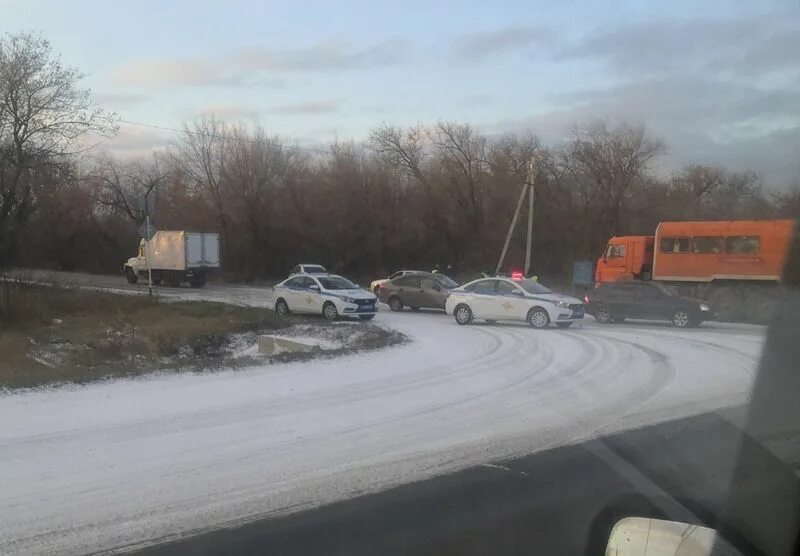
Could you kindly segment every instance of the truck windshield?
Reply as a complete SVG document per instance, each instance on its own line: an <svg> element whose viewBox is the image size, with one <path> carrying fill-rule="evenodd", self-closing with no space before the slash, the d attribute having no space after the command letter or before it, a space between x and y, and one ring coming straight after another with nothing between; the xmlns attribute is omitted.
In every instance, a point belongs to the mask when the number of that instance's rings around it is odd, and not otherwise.
<svg viewBox="0 0 800 556"><path fill-rule="evenodd" d="M606 258L625 258L626 249L624 245L615 245L611 244L607 246Z"/></svg>
<svg viewBox="0 0 800 556"><path fill-rule="evenodd" d="M319 278L319 281L325 289L331 290L335 290L358 289L357 285L342 277L336 276L329 277Z"/></svg>

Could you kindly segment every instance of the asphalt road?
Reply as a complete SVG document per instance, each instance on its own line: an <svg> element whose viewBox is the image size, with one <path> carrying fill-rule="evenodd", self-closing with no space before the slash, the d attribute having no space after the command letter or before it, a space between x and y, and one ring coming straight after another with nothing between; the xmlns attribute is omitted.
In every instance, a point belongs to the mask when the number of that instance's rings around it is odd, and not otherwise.
<svg viewBox="0 0 800 556"><path fill-rule="evenodd" d="M749 399L765 329L758 326L708 323L693 331L647 322L602 327L589 318L569 330L536 331L523 324L459 326L443 313L380 312L375 322L404 332L414 340L408 345L358 356L199 375L163 375L67 388L2 395L0 408L0 552L59 553L141 549L150 545L277 517L453 473L511 460L660 422L739 406ZM210 285L200 290L157 288L159 295L264 306L270 302L268 288ZM60 275L72 284L142 294L144 285L129 286L122 277Z"/></svg>

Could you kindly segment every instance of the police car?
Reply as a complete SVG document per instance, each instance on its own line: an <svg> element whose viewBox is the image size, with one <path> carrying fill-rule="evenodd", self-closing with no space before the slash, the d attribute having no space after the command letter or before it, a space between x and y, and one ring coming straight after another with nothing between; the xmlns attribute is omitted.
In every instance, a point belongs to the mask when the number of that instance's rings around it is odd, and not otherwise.
<svg viewBox="0 0 800 556"><path fill-rule="evenodd" d="M561 328L568 328L574 321L584 318L584 304L578 299L553 292L537 282L518 276L514 278L498 277L478 279L458 288L452 289L445 305L446 314L453 315L457 323L461 325L469 324L475 319L481 319L491 323L500 320L526 321L536 328L546 328L552 323Z"/></svg>
<svg viewBox="0 0 800 556"><path fill-rule="evenodd" d="M274 309L279 315L284 316L290 313L307 313L322 314L327 320L335 320L340 317L356 317L366 321L373 319L377 310L377 297L341 276L329 274L297 274L290 277L273 288Z"/></svg>

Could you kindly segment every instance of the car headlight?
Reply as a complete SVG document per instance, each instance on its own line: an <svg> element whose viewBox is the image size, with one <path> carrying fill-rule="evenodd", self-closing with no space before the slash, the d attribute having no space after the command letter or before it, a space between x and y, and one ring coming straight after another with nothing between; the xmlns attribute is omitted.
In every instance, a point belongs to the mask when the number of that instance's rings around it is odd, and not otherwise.
<svg viewBox="0 0 800 556"><path fill-rule="evenodd" d="M560 300L562 301L556 301L556 306L560 308L569 308L570 303L567 301Z"/></svg>
<svg viewBox="0 0 800 556"><path fill-rule="evenodd" d="M343 297L343 301L347 302L348 303L356 303L356 301L354 298L348 297Z"/></svg>
<svg viewBox="0 0 800 556"><path fill-rule="evenodd" d="M702 311L710 311L710 309L708 305L704 304L699 304L699 310Z"/></svg>

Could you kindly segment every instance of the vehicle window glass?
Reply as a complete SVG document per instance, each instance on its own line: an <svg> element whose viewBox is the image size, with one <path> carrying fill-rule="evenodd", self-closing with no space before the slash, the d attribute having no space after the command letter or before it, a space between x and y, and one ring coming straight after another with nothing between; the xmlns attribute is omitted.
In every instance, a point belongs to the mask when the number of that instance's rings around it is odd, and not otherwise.
<svg viewBox="0 0 800 556"><path fill-rule="evenodd" d="M519 291L519 288L507 282L502 281L498 281L497 288L497 292L502 295L512 295L514 291Z"/></svg>
<svg viewBox="0 0 800 556"><path fill-rule="evenodd" d="M726 239L726 253L735 254L758 254L760 247L760 238L757 236L731 236Z"/></svg>
<svg viewBox="0 0 800 556"><path fill-rule="evenodd" d="M626 245L608 245L606 254L606 258L624 258L626 253Z"/></svg>
<svg viewBox="0 0 800 556"><path fill-rule="evenodd" d="M286 281L283 285L287 287L301 287L302 279L303 278L293 278L291 279Z"/></svg>
<svg viewBox="0 0 800 556"><path fill-rule="evenodd" d="M392 280L399 277L403 275L403 272L395 272L389 276L389 280Z"/></svg>
<svg viewBox="0 0 800 556"><path fill-rule="evenodd" d="M291 270L291 273L299 273L300 271L300 267L298 266L300 265L296 266Z"/></svg>
<svg viewBox="0 0 800 556"><path fill-rule="evenodd" d="M651 299L663 297L663 293L658 289L654 287L650 286L643 286L634 289L638 297L645 299Z"/></svg>
<svg viewBox="0 0 800 556"><path fill-rule="evenodd" d="M343 277L337 276L318 277L319 282L325 289L332 290L359 289L357 288L359 287Z"/></svg>
<svg viewBox="0 0 800 556"><path fill-rule="evenodd" d="M326 271L324 267L317 265L306 265L304 268L306 273L326 273Z"/></svg>
<svg viewBox="0 0 800 556"><path fill-rule="evenodd" d="M660 249L661 253L667 253L672 254L685 253L689 252L689 237L662 237L660 243Z"/></svg>
<svg viewBox="0 0 800 556"><path fill-rule="evenodd" d="M724 238L720 237L706 236L708 237L694 237L692 241L692 249L693 253L702 254L718 254L723 252L724 248Z"/></svg>
<svg viewBox="0 0 800 556"><path fill-rule="evenodd" d="M441 285L449 289L453 288L458 287L458 283L449 277L445 275L441 274L437 274L436 279Z"/></svg>
<svg viewBox="0 0 800 556"><path fill-rule="evenodd" d="M417 276L407 276L394 280L394 283L403 287L418 287L420 283L420 278Z"/></svg>
<svg viewBox="0 0 800 556"><path fill-rule="evenodd" d="M517 281L516 284L527 292L533 294L542 294L553 293L550 289L537 282L530 280L526 279Z"/></svg>
<svg viewBox="0 0 800 556"><path fill-rule="evenodd" d="M432 278L424 277L420 279L420 287L421 289L432 290L437 284Z"/></svg>
<svg viewBox="0 0 800 556"><path fill-rule="evenodd" d="M495 285L496 280L483 280L473 284L467 288L467 291L480 294L489 294L494 293Z"/></svg>
<svg viewBox="0 0 800 556"><path fill-rule="evenodd" d="M317 285L317 284L312 278L308 277L305 277L301 279L301 286L305 289L310 289L312 285Z"/></svg>

